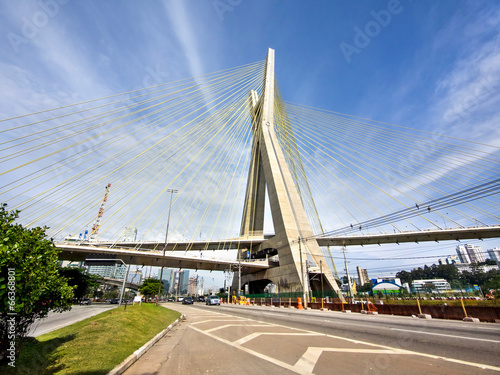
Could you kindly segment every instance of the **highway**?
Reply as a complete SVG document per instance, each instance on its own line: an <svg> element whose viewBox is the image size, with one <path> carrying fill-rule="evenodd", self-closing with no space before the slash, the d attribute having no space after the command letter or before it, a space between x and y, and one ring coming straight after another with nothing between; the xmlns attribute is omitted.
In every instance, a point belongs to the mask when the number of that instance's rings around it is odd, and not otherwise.
<svg viewBox="0 0 500 375"><path fill-rule="evenodd" d="M44 319L37 320L32 326L29 335L35 337L55 330L77 322L98 314L112 308L115 308L119 305L101 304L94 304L90 305L86 305L82 306L78 305L74 305L70 311L66 311L61 313L49 312L48 316Z"/></svg>
<svg viewBox="0 0 500 375"><path fill-rule="evenodd" d="M186 314L186 319L167 337L163 339L124 374L131 375L148 373L169 374L200 374L204 373L225 374L313 374L393 373L404 374L500 374L500 325L483 323L468 323L459 321L427 320L408 317L375 315L308 310L304 311L278 308L224 305L220 306L207 306L202 304L188 305L171 303L164 306Z"/></svg>
<svg viewBox="0 0 500 375"><path fill-rule="evenodd" d="M224 305L220 309L233 315L254 319L337 336L408 350L487 364L500 367L500 324L480 323L475 323L447 320L429 320L399 316L379 315L364 315L357 313L325 312L316 310L305 311L275 308L265 308L255 307L251 309L238 306Z"/></svg>

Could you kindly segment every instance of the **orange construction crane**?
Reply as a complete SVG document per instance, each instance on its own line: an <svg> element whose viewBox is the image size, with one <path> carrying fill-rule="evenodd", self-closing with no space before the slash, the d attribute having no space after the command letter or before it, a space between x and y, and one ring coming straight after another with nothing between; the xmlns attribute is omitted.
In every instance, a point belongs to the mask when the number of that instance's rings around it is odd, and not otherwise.
<svg viewBox="0 0 500 375"><path fill-rule="evenodd" d="M109 190L111 186L111 182L110 184L109 182L105 188L105 193L104 198L99 209L97 218L94 223L89 237L90 239L94 239L96 237L101 224L101 219L103 215L105 206L107 201Z"/></svg>

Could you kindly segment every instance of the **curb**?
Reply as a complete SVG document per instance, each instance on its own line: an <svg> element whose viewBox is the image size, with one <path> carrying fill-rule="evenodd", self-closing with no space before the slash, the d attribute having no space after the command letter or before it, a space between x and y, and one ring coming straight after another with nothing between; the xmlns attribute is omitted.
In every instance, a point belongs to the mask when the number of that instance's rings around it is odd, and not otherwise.
<svg viewBox="0 0 500 375"><path fill-rule="evenodd" d="M148 342L141 347L123 361L109 372L108 371L107 375L119 375L123 373L143 355L155 344L162 338L175 326L182 320L185 319L185 315L183 313L178 319L171 324L165 329L159 333Z"/></svg>

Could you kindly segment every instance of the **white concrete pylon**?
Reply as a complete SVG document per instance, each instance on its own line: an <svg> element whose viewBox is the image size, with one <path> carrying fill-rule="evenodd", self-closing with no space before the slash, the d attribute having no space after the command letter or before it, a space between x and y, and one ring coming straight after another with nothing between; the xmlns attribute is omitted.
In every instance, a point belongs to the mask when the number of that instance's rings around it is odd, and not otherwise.
<svg viewBox="0 0 500 375"><path fill-rule="evenodd" d="M241 236L263 235L265 188L267 188L275 235L272 239L266 241L259 246L260 249L273 248L278 250L279 260L279 266L257 274L245 275L245 282L266 279L270 280L279 286L280 291L304 291L308 293L309 283L301 269L307 269L300 261L306 262L308 253L318 265L321 261L327 264L314 236L312 229L305 212L301 199L275 132L274 115L275 82L274 69L274 49L269 49L266 62L262 96L258 98L256 92L250 92L250 106L253 133L252 152L241 232ZM332 274L329 269L324 269L323 273L330 287L342 298L341 292ZM299 244L298 238L305 239Z"/></svg>

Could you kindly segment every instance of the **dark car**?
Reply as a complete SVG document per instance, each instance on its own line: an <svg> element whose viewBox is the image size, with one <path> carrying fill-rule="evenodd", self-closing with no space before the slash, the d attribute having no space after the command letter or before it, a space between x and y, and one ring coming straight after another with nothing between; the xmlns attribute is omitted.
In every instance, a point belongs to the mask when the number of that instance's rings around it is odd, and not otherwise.
<svg viewBox="0 0 500 375"><path fill-rule="evenodd" d="M174 302L174 298L173 297L169 297L168 300L168 302Z"/></svg>
<svg viewBox="0 0 500 375"><path fill-rule="evenodd" d="M110 304L119 304L119 298L113 298L112 300L111 298Z"/></svg>
<svg viewBox="0 0 500 375"><path fill-rule="evenodd" d="M205 302L205 296L199 296L198 298L198 302Z"/></svg>
<svg viewBox="0 0 500 375"><path fill-rule="evenodd" d="M188 296L189 297L185 297L182 302L182 304L193 304L194 300L193 302L193 298Z"/></svg>

